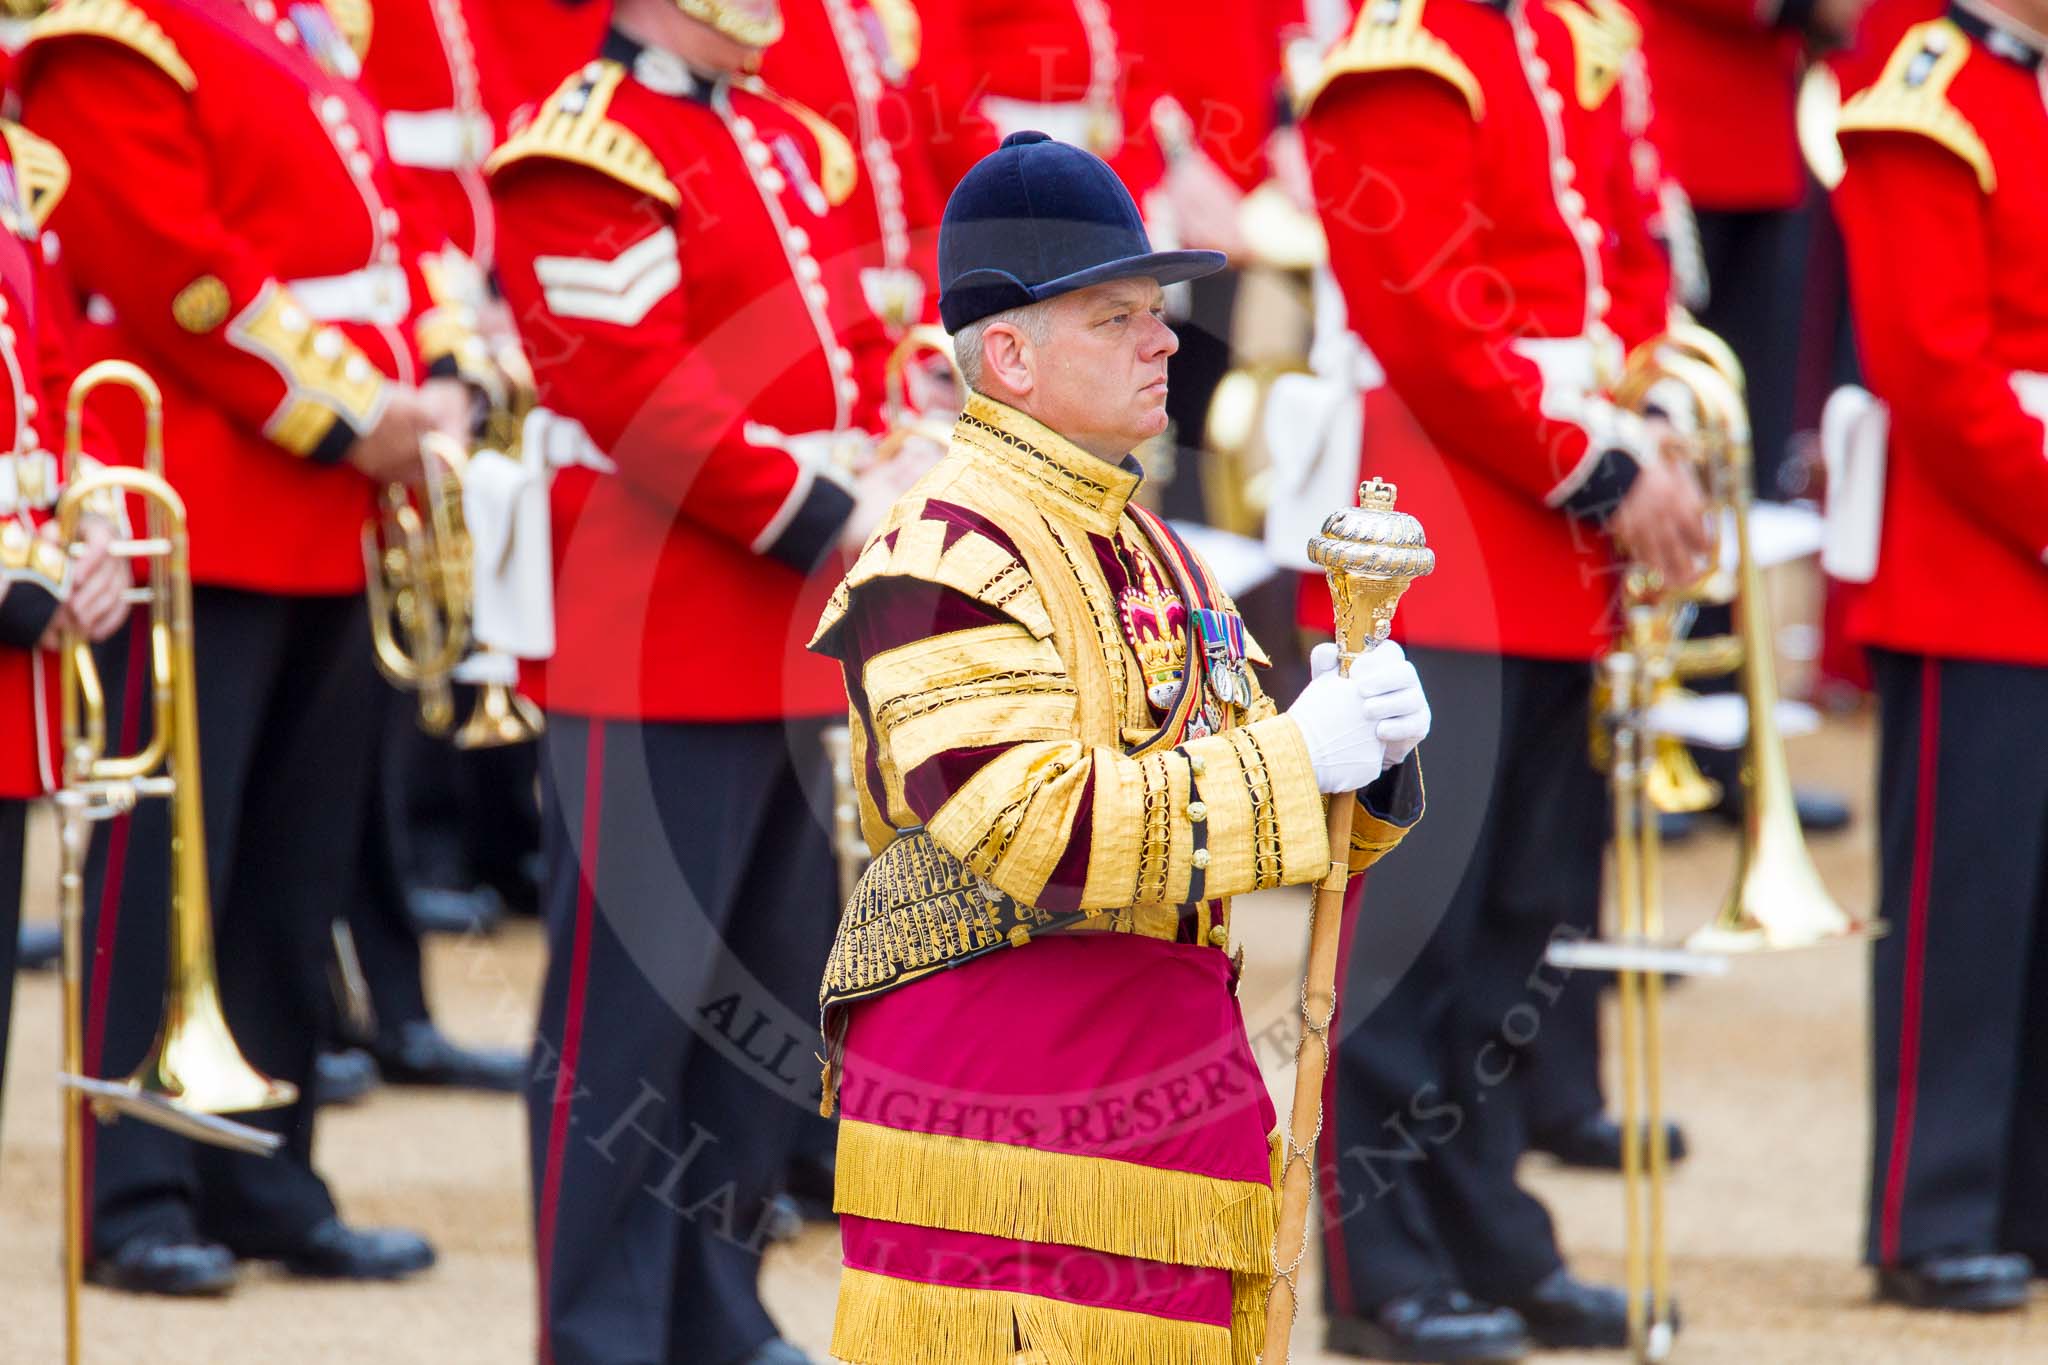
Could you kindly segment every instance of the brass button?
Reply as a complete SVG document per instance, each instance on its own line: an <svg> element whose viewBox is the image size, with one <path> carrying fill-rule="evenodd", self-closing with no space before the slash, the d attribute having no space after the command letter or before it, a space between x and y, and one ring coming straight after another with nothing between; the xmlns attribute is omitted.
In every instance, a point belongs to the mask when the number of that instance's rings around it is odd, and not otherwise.
<svg viewBox="0 0 2048 1365"><path fill-rule="evenodd" d="M1208 810L1205 801L1197 800L1189 803L1187 810L1188 815L1191 820L1197 823L1203 822L1207 818Z"/></svg>
<svg viewBox="0 0 2048 1365"><path fill-rule="evenodd" d="M1190 770L1193 776L1198 777L1204 776L1206 772L1206 759L1199 755L1189 755Z"/></svg>
<svg viewBox="0 0 2048 1365"><path fill-rule="evenodd" d="M1228 946L1229 934L1227 926L1219 924L1211 927L1208 933L1208 941L1210 945L1220 949Z"/></svg>
<svg viewBox="0 0 2048 1365"><path fill-rule="evenodd" d="M1205 869L1209 866L1211 859L1211 853L1207 848L1194 850L1192 857L1193 866L1198 869Z"/></svg>

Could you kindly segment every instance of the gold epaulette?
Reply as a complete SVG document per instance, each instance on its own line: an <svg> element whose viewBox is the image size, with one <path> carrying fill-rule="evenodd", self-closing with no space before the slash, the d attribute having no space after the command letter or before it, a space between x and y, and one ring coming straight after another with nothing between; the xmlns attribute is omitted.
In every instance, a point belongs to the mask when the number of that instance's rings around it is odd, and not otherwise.
<svg viewBox="0 0 2048 1365"><path fill-rule="evenodd" d="M596 60L565 81L526 124L487 158L484 169L490 175L524 159L541 158L565 161L589 167L673 208L681 204L681 195L643 139L607 116L608 106L627 73L622 64Z"/></svg>
<svg viewBox="0 0 2048 1365"><path fill-rule="evenodd" d="M741 76L734 81L735 86L778 106L804 124L817 144L820 156L820 185L830 205L842 205L851 194L857 182L858 166L851 143L834 124L807 106L772 89L756 76Z"/></svg>
<svg viewBox="0 0 2048 1365"><path fill-rule="evenodd" d="M1300 100L1300 112L1306 114L1324 91L1337 79L1350 74L1410 70L1433 74L1456 88L1465 97L1474 120L1484 116L1484 99L1477 77L1443 40L1420 26L1425 0L1367 0L1350 34L1327 56L1322 71Z"/></svg>
<svg viewBox="0 0 2048 1365"><path fill-rule="evenodd" d="M43 228L68 187L71 176L69 163L57 147L10 120L0 121L0 136L4 136L13 165L21 201L35 232Z"/></svg>
<svg viewBox="0 0 2048 1365"><path fill-rule="evenodd" d="M947 545L946 537L960 528L922 517L923 503L901 505L882 533L873 538L831 596L810 643L814 648L834 631L849 608L852 592L874 580L893 577L908 578L949 588L1012 618L1041 640L1053 635L1053 622L1028 569L1015 555L979 532L967 530Z"/></svg>
<svg viewBox="0 0 2048 1365"><path fill-rule="evenodd" d="M28 45L64 36L86 36L103 38L126 47L150 61L188 93L196 89L196 75L161 26L128 0L64 0L29 26Z"/></svg>
<svg viewBox="0 0 2048 1365"><path fill-rule="evenodd" d="M1876 82L1847 101L1841 110L1837 131L1842 138L1860 132L1898 132L1924 136L1956 155L1973 169L1984 194L1996 190L1997 178L1990 151L1975 127L1948 99L1947 90L1969 58L1972 44L1963 31L1946 19L1920 23L1907 31Z"/></svg>

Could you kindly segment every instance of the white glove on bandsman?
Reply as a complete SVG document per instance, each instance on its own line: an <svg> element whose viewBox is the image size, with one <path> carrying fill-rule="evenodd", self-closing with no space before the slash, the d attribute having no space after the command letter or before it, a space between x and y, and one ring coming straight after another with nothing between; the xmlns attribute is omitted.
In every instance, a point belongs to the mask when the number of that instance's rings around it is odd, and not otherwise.
<svg viewBox="0 0 2048 1365"><path fill-rule="evenodd" d="M1398 644L1388 641L1354 659L1349 677L1336 672L1339 652L1335 644L1319 645L1311 654L1311 682L1287 713L1301 728L1320 789L1325 794L1356 790L1369 784L1385 770L1405 760L1428 734L1432 717L1418 676Z"/></svg>

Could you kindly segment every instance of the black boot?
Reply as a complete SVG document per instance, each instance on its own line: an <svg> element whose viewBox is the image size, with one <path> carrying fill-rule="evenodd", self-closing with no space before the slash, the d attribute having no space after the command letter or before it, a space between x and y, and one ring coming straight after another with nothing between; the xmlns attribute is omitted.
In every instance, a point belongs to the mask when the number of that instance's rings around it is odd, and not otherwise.
<svg viewBox="0 0 2048 1365"><path fill-rule="evenodd" d="M316 1058L313 1086L314 1101L319 1105L348 1104L358 1102L378 1087L380 1078L376 1062L367 1052L359 1048L347 1048L333 1051L322 1051Z"/></svg>
<svg viewBox="0 0 2048 1365"><path fill-rule="evenodd" d="M1480 1303L1458 1290L1422 1290L1397 1297L1363 1318L1332 1316L1326 1328L1325 1347L1331 1352L1375 1360L1463 1365L1468 1362L1511 1362L1521 1360L1532 1346L1525 1324L1517 1312Z"/></svg>
<svg viewBox="0 0 2048 1365"><path fill-rule="evenodd" d="M1577 1280L1562 1266L1541 1281L1524 1296L1511 1300L1509 1305L1523 1317L1535 1342L1546 1349L1585 1349L1618 1348L1628 1345L1627 1296L1622 1290Z"/></svg>
<svg viewBox="0 0 2048 1365"><path fill-rule="evenodd" d="M281 1262L288 1274L308 1278L368 1281L388 1281L407 1278L434 1265L437 1256L431 1244L418 1234L403 1229L359 1228L345 1224L338 1216L329 1215L289 1245L252 1253L256 1257Z"/></svg>
<svg viewBox="0 0 2048 1365"><path fill-rule="evenodd" d="M1563 1165L1586 1169L1619 1171L1623 1163L1622 1143L1623 1130L1617 1121L1603 1113L1595 1113L1563 1128L1530 1133L1529 1149L1551 1155ZM1688 1147L1683 1131L1676 1122L1666 1122L1667 1159L1674 1164L1686 1158Z"/></svg>
<svg viewBox="0 0 2048 1365"><path fill-rule="evenodd" d="M20 925L18 935L16 965L19 970L44 970L56 966L62 951L62 938L60 928L55 924L26 922Z"/></svg>
<svg viewBox="0 0 2048 1365"><path fill-rule="evenodd" d="M519 1091L524 1083L528 1058L524 1051L500 1048L465 1048L451 1041L430 1021L419 1020L402 1025L395 1038L381 1040L374 1048L376 1062L387 1084L436 1087L510 1093Z"/></svg>
<svg viewBox="0 0 2048 1365"><path fill-rule="evenodd" d="M130 1237L111 1253L91 1259L84 1274L91 1283L131 1293L182 1297L226 1295L237 1281L235 1256L225 1247L196 1238L151 1231Z"/></svg>
<svg viewBox="0 0 2048 1365"><path fill-rule="evenodd" d="M2028 1300L2032 1264L2026 1256L2013 1253L1967 1253L1929 1256L1900 1266L1882 1268L1878 1271L1877 1298L1911 1307L1962 1312L2001 1312L2023 1308Z"/></svg>

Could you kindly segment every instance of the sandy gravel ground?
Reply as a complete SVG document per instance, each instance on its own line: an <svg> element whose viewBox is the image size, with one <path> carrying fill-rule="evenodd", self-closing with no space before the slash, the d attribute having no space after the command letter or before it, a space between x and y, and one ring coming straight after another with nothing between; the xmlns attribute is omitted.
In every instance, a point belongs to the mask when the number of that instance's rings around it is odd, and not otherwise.
<svg viewBox="0 0 2048 1365"><path fill-rule="evenodd" d="M1989 1322L1874 1308L1856 1260L1865 1169L1865 983L1862 951L1849 946L1739 964L1729 977L1690 984L1670 1001L1669 1092L1696 1149L1671 1189L1677 1273L1688 1320L1678 1359L1703 1365L1937 1365L2048 1360L2048 1305ZM530 1359L533 1313L522 1122L512 1100L391 1090L323 1121L320 1158L352 1219L417 1225L438 1241L443 1262L424 1279L401 1287L310 1286L254 1269L229 1301L175 1304L87 1290L88 1362L148 1365L512 1365ZM55 981L36 976L18 993L0 1165L0 1363L28 1365L58 1360L57 1109L49 1080L57 1054ZM488 941L437 941L431 952L431 990L448 1028L468 1040L513 1043L524 1039L542 961L537 934L520 925ZM1795 765L1856 795L1861 817L1852 832L1816 845L1826 876L1843 899L1861 908L1870 901L1869 721L1855 717L1793 744ZM1554 1208L1567 1249L1587 1272L1619 1273L1620 1194L1614 1179L1561 1172L1533 1160L1528 1175ZM1290 1009L1303 926L1299 899L1279 895L1243 908L1242 937L1252 945L1244 996L1254 1031ZM797 1341L821 1354L829 1333L836 1264L836 1236L816 1228L767 1261L768 1298ZM1680 928L1703 919L1720 891L1732 849L1718 833L1674 853L1668 875ZM1319 1322L1303 1317L1294 1360L1322 1365ZM1277 1067L1268 1080L1282 1094L1289 1078Z"/></svg>

